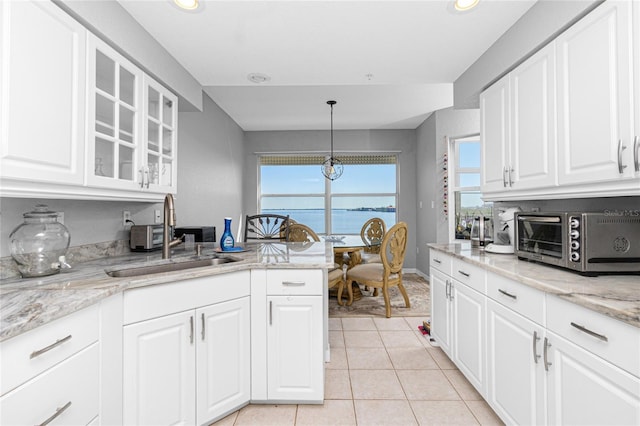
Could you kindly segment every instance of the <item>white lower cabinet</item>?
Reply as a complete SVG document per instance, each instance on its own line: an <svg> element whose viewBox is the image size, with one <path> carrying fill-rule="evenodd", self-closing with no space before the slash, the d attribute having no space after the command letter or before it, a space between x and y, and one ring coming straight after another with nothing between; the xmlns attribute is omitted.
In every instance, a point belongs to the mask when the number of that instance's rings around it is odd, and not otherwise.
<svg viewBox="0 0 640 426"><path fill-rule="evenodd" d="M196 346L197 374L196 384L197 394L197 424L202 424L234 410L248 402L250 398L250 301L248 297L238 299L199 309L195 312L197 321L196 336L198 342Z"/></svg>
<svg viewBox="0 0 640 426"><path fill-rule="evenodd" d="M551 332L547 332L545 354L548 371L548 404L549 410L548 423L562 425L636 425L640 424L640 379L600 358L559 336Z"/></svg>
<svg viewBox="0 0 640 426"><path fill-rule="evenodd" d="M326 309L323 302L325 288L323 270L281 269L251 270L252 318L251 335L252 343L251 348L252 402L293 402L322 403L324 396L324 367L323 326Z"/></svg>
<svg viewBox="0 0 640 426"><path fill-rule="evenodd" d="M431 263L432 336L506 424L537 425L639 425L640 421L640 334L639 329L489 271L484 294L454 279ZM445 254L437 253L440 264L453 264L451 271L471 272L469 279L478 274L472 269L456 267L457 258L446 259ZM475 289L482 288L470 282Z"/></svg>
<svg viewBox="0 0 640 426"><path fill-rule="evenodd" d="M153 319L124 327L123 394L124 424L139 425L180 424L195 424L195 375L194 312L188 311Z"/></svg>
<svg viewBox="0 0 640 426"><path fill-rule="evenodd" d="M432 265L431 272L431 330L432 336L442 349L456 364L460 370L482 395L486 395L486 326L485 322L486 296L467 285L436 269L436 265ZM485 288L485 272L476 268L470 273L457 267L454 261L454 269L456 274L461 274L475 288Z"/></svg>
<svg viewBox="0 0 640 426"><path fill-rule="evenodd" d="M491 300L487 301L487 330L488 386L487 401L502 420L508 424L539 425L546 424L545 373L541 358L544 328L498 303Z"/></svg>
<svg viewBox="0 0 640 426"><path fill-rule="evenodd" d="M268 296L269 312L269 321L267 329L267 351L268 399L273 400L298 400L319 401L323 399L323 380L322 315L322 296Z"/></svg>
<svg viewBox="0 0 640 426"><path fill-rule="evenodd" d="M249 272L245 271L126 291L124 296L123 367L123 424L207 424L218 419L248 403L250 398L250 319Z"/></svg>

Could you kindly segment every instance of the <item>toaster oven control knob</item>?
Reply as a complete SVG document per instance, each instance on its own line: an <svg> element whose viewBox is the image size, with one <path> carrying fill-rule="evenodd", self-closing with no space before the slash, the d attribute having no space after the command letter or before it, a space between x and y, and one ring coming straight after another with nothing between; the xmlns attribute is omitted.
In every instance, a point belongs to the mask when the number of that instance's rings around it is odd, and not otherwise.
<svg viewBox="0 0 640 426"><path fill-rule="evenodd" d="M580 222L579 220L575 218L571 218L570 221L570 226L572 229L576 229L579 228L580 224Z"/></svg>
<svg viewBox="0 0 640 426"><path fill-rule="evenodd" d="M580 236L580 235L579 231L575 230L572 230L570 233L570 235L571 239L575 240L579 238Z"/></svg>
<svg viewBox="0 0 640 426"><path fill-rule="evenodd" d="M571 249L574 250L578 250L580 246L580 245L579 241L573 240L575 241L571 241Z"/></svg>
<svg viewBox="0 0 640 426"><path fill-rule="evenodd" d="M570 257L572 262L578 262L580 258L580 254L577 252L571 252Z"/></svg>

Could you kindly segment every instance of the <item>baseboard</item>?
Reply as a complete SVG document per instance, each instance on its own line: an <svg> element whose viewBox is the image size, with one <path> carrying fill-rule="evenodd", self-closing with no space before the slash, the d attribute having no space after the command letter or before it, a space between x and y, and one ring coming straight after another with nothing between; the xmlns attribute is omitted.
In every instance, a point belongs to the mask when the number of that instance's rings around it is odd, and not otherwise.
<svg viewBox="0 0 640 426"><path fill-rule="evenodd" d="M426 280L429 281L429 275L424 273L425 272L419 271L421 270L414 269L415 273Z"/></svg>

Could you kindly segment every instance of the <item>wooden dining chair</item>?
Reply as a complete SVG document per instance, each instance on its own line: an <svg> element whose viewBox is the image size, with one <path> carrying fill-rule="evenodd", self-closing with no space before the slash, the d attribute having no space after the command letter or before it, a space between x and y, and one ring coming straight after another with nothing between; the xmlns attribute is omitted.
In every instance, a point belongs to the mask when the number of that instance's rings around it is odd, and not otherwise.
<svg viewBox="0 0 640 426"><path fill-rule="evenodd" d="M247 215L246 217L244 233L244 241L253 240L270 240L279 241L286 240L288 235L289 216L273 214L260 214L256 215Z"/></svg>
<svg viewBox="0 0 640 426"><path fill-rule="evenodd" d="M383 219L375 217L367 220L361 229L361 236L364 246L362 253L361 252L362 263L381 263L380 250L381 243L386 233L386 225Z"/></svg>
<svg viewBox="0 0 640 426"><path fill-rule="evenodd" d="M390 287L397 286L401 293L404 299L406 308L410 308L410 301L407 293L402 283L402 270L406 249L408 234L408 229L407 224L403 222L399 222L390 229L383 238L380 250L381 263L360 264L348 270L346 274L346 284L348 292L347 306L353 304L353 296L352 283L355 281L366 286L376 289L381 289L384 297L387 318L391 317L391 310L389 292Z"/></svg>

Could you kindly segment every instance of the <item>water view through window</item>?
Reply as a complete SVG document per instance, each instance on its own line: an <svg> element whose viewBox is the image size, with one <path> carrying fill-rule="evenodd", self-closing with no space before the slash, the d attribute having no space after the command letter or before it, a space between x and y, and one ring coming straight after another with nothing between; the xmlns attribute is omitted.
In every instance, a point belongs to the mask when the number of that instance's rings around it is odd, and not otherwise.
<svg viewBox="0 0 640 426"><path fill-rule="evenodd" d="M322 174L319 165L324 159L316 164L290 164L294 162L312 161L305 157L287 157L283 160L277 158L261 159L260 172L260 212L286 215L298 222L310 226L317 234L359 234L363 224L372 217L381 217L389 228L396 223L397 186L395 156L355 156L339 158L344 162L344 173L337 181L327 181ZM377 164L375 160L380 158L393 164ZM278 161L285 164L267 164Z"/></svg>

